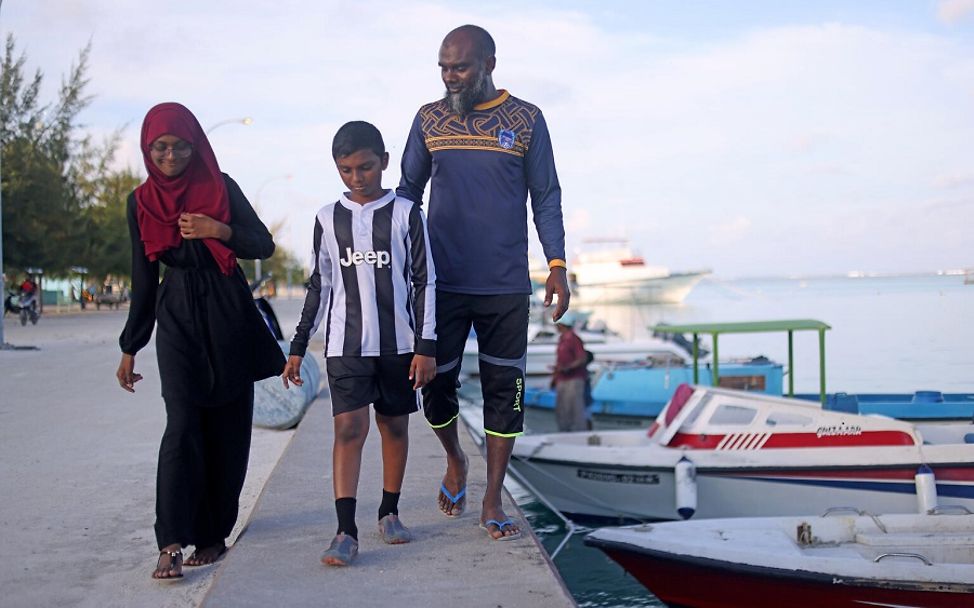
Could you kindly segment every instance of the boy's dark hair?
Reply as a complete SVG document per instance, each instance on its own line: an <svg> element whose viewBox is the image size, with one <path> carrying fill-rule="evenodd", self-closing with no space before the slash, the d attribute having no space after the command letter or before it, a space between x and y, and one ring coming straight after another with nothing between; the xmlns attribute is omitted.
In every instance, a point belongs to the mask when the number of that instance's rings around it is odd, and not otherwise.
<svg viewBox="0 0 974 608"><path fill-rule="evenodd" d="M386 151L381 134L375 126L365 121L352 121L343 125L338 131L333 140L332 151L333 159L344 157L364 149L368 149L374 152L377 156L382 157Z"/></svg>

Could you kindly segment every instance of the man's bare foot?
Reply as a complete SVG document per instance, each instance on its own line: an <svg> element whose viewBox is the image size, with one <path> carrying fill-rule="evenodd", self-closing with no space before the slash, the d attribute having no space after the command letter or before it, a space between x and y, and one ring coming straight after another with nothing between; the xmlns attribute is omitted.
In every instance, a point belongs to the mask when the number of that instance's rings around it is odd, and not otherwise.
<svg viewBox="0 0 974 608"><path fill-rule="evenodd" d="M226 553L228 549L222 541L221 543L202 548L197 547L190 557L185 560L184 565L188 567L194 567L212 564L220 560Z"/></svg>
<svg viewBox="0 0 974 608"><path fill-rule="evenodd" d="M171 580L183 578L182 568L183 562L183 558L179 545L171 545L160 551L159 557L155 568L152 574L152 579L163 580Z"/></svg>
<svg viewBox="0 0 974 608"><path fill-rule="evenodd" d="M521 537L521 530L515 521L507 516L500 507L489 507L484 505L481 516L481 527L485 528L490 536L494 540L514 540Z"/></svg>
<svg viewBox="0 0 974 608"><path fill-rule="evenodd" d="M466 486L468 461L465 454L461 466L455 466L449 458L448 465L437 499L439 508L447 517L459 517L464 510L466 502Z"/></svg>

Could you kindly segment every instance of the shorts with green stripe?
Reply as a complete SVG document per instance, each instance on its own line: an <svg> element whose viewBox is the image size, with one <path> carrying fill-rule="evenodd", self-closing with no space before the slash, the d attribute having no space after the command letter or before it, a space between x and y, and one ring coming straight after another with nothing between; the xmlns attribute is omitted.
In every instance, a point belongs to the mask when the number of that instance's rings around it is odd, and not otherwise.
<svg viewBox="0 0 974 608"><path fill-rule="evenodd" d="M480 382L482 387L484 428L488 434L500 436L517 436L523 433L523 402L529 304L529 296L521 294L503 295L481 295L459 294L437 290L436 299L437 355L437 377L423 389L423 409L428 422L434 428L444 427L454 422L460 412L457 392L461 371L468 373L473 370L461 370L462 355L472 326L478 345Z"/></svg>

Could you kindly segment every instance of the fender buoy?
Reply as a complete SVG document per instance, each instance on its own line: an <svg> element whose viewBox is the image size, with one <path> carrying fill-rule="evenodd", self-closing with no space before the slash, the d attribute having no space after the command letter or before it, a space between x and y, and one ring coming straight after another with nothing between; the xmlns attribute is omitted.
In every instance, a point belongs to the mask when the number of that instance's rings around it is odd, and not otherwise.
<svg viewBox="0 0 974 608"><path fill-rule="evenodd" d="M676 463L674 470L675 498L677 513L685 520L691 518L695 513L697 506L697 492L695 464L684 456Z"/></svg>
<svg viewBox="0 0 974 608"><path fill-rule="evenodd" d="M938 505L938 501L935 476L931 468L927 464L922 464L918 469L915 478L916 492L918 503L918 512L921 514L927 514L932 512Z"/></svg>

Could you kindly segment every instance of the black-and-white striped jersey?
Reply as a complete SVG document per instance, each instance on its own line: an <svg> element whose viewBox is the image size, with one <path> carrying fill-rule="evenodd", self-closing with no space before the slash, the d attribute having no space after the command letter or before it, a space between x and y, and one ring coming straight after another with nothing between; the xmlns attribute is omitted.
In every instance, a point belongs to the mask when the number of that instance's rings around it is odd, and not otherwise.
<svg viewBox="0 0 974 608"><path fill-rule="evenodd" d="M390 190L383 197L364 205L353 202L344 195L336 202L322 207L316 215L313 245L313 267L305 302L290 349L290 354L304 356L310 339L325 318L325 356L375 356L414 353L435 356L435 273L425 218L420 206Z"/></svg>

